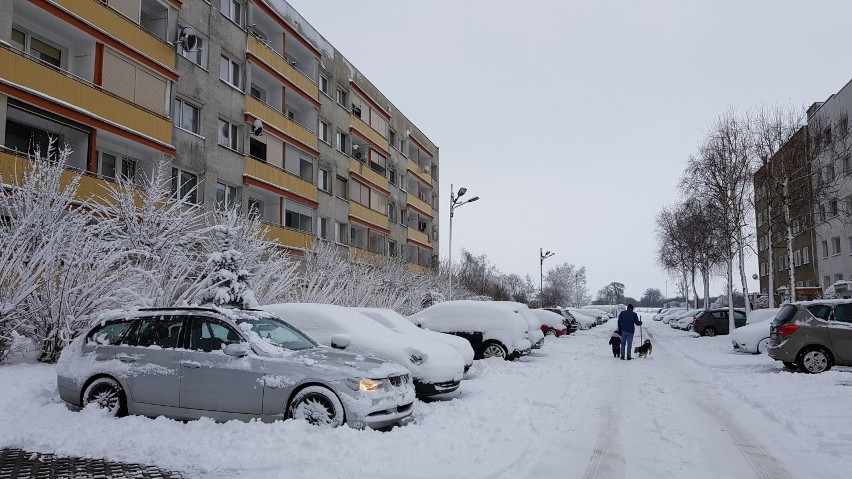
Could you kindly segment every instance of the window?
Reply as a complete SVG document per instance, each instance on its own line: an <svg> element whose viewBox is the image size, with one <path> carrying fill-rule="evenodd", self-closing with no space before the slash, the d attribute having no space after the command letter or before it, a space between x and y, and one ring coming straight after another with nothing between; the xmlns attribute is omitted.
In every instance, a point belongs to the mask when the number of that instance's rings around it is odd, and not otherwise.
<svg viewBox="0 0 852 479"><path fill-rule="evenodd" d="M289 200L285 201L285 226L303 231L309 232L313 231L312 227L314 211L311 207Z"/></svg>
<svg viewBox="0 0 852 479"><path fill-rule="evenodd" d="M328 224L328 219L324 217L317 217L317 237L324 240L328 240L328 230L327 232Z"/></svg>
<svg viewBox="0 0 852 479"><path fill-rule="evenodd" d="M821 243L822 248L823 252L823 258L828 258L829 255L828 244L827 240L822 240Z"/></svg>
<svg viewBox="0 0 852 479"><path fill-rule="evenodd" d="M348 179L338 176L337 175L335 182L335 186L334 186L336 193L337 197L344 199L348 199L347 192L348 194Z"/></svg>
<svg viewBox="0 0 852 479"><path fill-rule="evenodd" d="M124 333L132 323L132 319L121 320L107 323L92 331L87 337L87 343L94 342L98 344L105 345L116 344L121 338Z"/></svg>
<svg viewBox="0 0 852 479"><path fill-rule="evenodd" d="M401 225L405 226L407 224L408 210L405 208L401 208L400 211L399 219L398 223Z"/></svg>
<svg viewBox="0 0 852 479"><path fill-rule="evenodd" d="M388 179L389 183L393 185L398 185L397 181L398 177L397 172L392 166L392 168L388 170Z"/></svg>
<svg viewBox="0 0 852 479"><path fill-rule="evenodd" d="M190 349L198 351L208 352L219 351L229 344L233 344L241 342L241 336L234 330L217 320L196 318L192 323L190 339L191 339Z"/></svg>
<svg viewBox="0 0 852 479"><path fill-rule="evenodd" d="M172 185L171 189L172 195L178 199L186 201L190 203L197 204L198 202L198 192L197 187L198 181L196 175L177 168L172 168Z"/></svg>
<svg viewBox="0 0 852 479"><path fill-rule="evenodd" d="M760 276L766 276L766 263L762 262L761 262L759 266L760 272Z"/></svg>
<svg viewBox="0 0 852 479"><path fill-rule="evenodd" d="M331 193L330 184L330 178L329 180L330 173L328 170L321 168L318 171L318 176L317 185L320 190Z"/></svg>
<svg viewBox="0 0 852 479"><path fill-rule="evenodd" d="M825 205L821 204L818 206L819 216L821 221L825 221L826 219L826 209Z"/></svg>
<svg viewBox="0 0 852 479"><path fill-rule="evenodd" d="M141 320L126 333L124 344L132 346L144 347L157 346L161 348L176 348L180 346L179 342L180 334L183 324L183 318L151 318Z"/></svg>
<svg viewBox="0 0 852 479"><path fill-rule="evenodd" d="M27 31L13 27L12 30L11 43L13 47L39 60L52 65L58 68L62 67L62 52L60 48L39 39L35 38Z"/></svg>
<svg viewBox="0 0 852 479"><path fill-rule="evenodd" d="M836 305L833 312L835 320L842 322L852 323L852 304L848 303Z"/></svg>
<svg viewBox="0 0 852 479"><path fill-rule="evenodd" d="M370 207L370 189L366 185L354 180L349 183L349 200L355 202L367 207Z"/></svg>
<svg viewBox="0 0 852 479"><path fill-rule="evenodd" d="M319 90L323 93L327 95L330 95L329 86L329 81L327 76L323 74L319 74Z"/></svg>
<svg viewBox="0 0 852 479"><path fill-rule="evenodd" d="M337 135L337 150L343 153L346 154L348 153L348 135L338 130Z"/></svg>
<svg viewBox="0 0 852 479"><path fill-rule="evenodd" d="M397 249L397 244L395 241L389 240L388 243L388 256L393 257L397 257L398 254Z"/></svg>
<svg viewBox="0 0 852 479"><path fill-rule="evenodd" d="M388 137L389 143L389 144L392 148L396 148L396 133L393 129L389 129Z"/></svg>
<svg viewBox="0 0 852 479"><path fill-rule="evenodd" d="M262 102L267 103L267 95L265 89L259 86L254 83L251 83L249 91L250 96Z"/></svg>
<svg viewBox="0 0 852 479"><path fill-rule="evenodd" d="M800 266L801 264L801 250L796 250L794 253L794 266Z"/></svg>
<svg viewBox="0 0 852 479"><path fill-rule="evenodd" d="M348 245L349 232L348 223L335 222L335 242L339 244Z"/></svg>
<svg viewBox="0 0 852 479"><path fill-rule="evenodd" d="M322 141L326 143L330 144L330 124L323 120L318 120L318 138Z"/></svg>
<svg viewBox="0 0 852 479"><path fill-rule="evenodd" d="M830 211L831 215L831 217L835 217L839 215L838 201L836 200L831 200L829 204Z"/></svg>
<svg viewBox="0 0 852 479"><path fill-rule="evenodd" d="M240 65L235 61L224 55L220 56L220 79L233 86L238 89L240 89Z"/></svg>
<svg viewBox="0 0 852 479"><path fill-rule="evenodd" d="M378 153L377 151L370 149L369 154L369 160L370 168L374 171L384 176L386 175L386 158Z"/></svg>
<svg viewBox="0 0 852 479"><path fill-rule="evenodd" d="M221 0L220 7L220 12L238 25L242 26L242 14L243 8L242 2L235 0Z"/></svg>
<svg viewBox="0 0 852 479"><path fill-rule="evenodd" d="M218 208L233 208L237 203L237 188L217 181L216 188L216 204Z"/></svg>
<svg viewBox="0 0 852 479"><path fill-rule="evenodd" d="M852 173L852 155L847 154L842 160L843 168L843 173L848 174Z"/></svg>
<svg viewBox="0 0 852 479"><path fill-rule="evenodd" d="M219 119L218 144L236 151L240 151L240 141L239 126L231 123L227 120Z"/></svg>
<svg viewBox="0 0 852 479"><path fill-rule="evenodd" d="M828 288L831 284L831 277L829 276L824 276L823 281L823 287L824 289Z"/></svg>
<svg viewBox="0 0 852 479"><path fill-rule="evenodd" d="M833 181L835 178L835 169L833 163L826 166L825 174L826 176L826 181L829 182Z"/></svg>
<svg viewBox="0 0 852 479"><path fill-rule="evenodd" d="M359 248L363 249L367 249L368 245L368 229L359 225L354 225L350 225L350 245Z"/></svg>
<svg viewBox="0 0 852 479"><path fill-rule="evenodd" d="M300 160L300 165L299 176L303 179L309 182L313 182L313 162L308 159L301 157Z"/></svg>
<svg viewBox="0 0 852 479"><path fill-rule="evenodd" d="M196 33L196 45L194 49L190 51L184 50L179 41L175 43L177 50L179 54L193 63L206 69L205 40ZM177 32L180 32L182 28L186 28L186 25L180 25Z"/></svg>
<svg viewBox="0 0 852 479"><path fill-rule="evenodd" d="M336 98L335 98L338 104L348 109L348 105L347 100L348 100L348 96L347 92L342 89L338 87L336 90Z"/></svg>
<svg viewBox="0 0 852 479"><path fill-rule="evenodd" d="M387 237L383 234L377 231L369 230L369 241L368 250L374 253L385 255L387 254Z"/></svg>
<svg viewBox="0 0 852 479"><path fill-rule="evenodd" d="M390 222L395 222L397 221L397 209L395 205L388 203L387 208L387 216Z"/></svg>
<svg viewBox="0 0 852 479"><path fill-rule="evenodd" d="M843 279L843 274L835 274L834 277L835 282L844 280Z"/></svg>
<svg viewBox="0 0 852 479"><path fill-rule="evenodd" d="M841 252L841 241L839 236L831 238L832 244L832 254L835 255L839 255Z"/></svg>
<svg viewBox="0 0 852 479"><path fill-rule="evenodd" d="M118 175L127 180L131 180L134 178L136 169L136 160L119 156L108 152L97 151L97 173L104 177L116 179Z"/></svg>
<svg viewBox="0 0 852 479"><path fill-rule="evenodd" d="M844 137L848 132L848 118L845 113L838 121L837 133L839 137Z"/></svg>
<svg viewBox="0 0 852 479"><path fill-rule="evenodd" d="M249 154L254 158L264 162L268 161L267 160L267 145L253 137L250 137L250 143Z"/></svg>
<svg viewBox="0 0 852 479"><path fill-rule="evenodd" d="M199 122L200 116L198 108L177 97L174 103L174 125L179 128L196 134L200 134L200 126Z"/></svg>
<svg viewBox="0 0 852 479"><path fill-rule="evenodd" d="M802 263L805 264L809 264L810 259L809 256L809 247L804 247L802 250Z"/></svg>
<svg viewBox="0 0 852 479"><path fill-rule="evenodd" d="M830 126L826 128L825 128L823 132L822 138L825 144L826 145L830 145L832 142L832 130Z"/></svg>

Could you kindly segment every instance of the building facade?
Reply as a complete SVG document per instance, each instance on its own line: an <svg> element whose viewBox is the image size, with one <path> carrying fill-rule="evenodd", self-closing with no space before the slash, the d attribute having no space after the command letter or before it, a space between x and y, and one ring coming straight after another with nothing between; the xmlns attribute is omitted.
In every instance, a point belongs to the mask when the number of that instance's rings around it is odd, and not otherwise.
<svg viewBox="0 0 852 479"><path fill-rule="evenodd" d="M352 258L403 257L415 270L426 271L438 262L438 147L284 0L0 0L0 175L18 169L35 146L46 151L49 137L72 147L68 173L82 175L80 195L93 195L116 175L140 176L162 160L172 165L173 189L207 208L236 204L262 219L269 228L268 239L299 255L318 238L348 249Z"/></svg>

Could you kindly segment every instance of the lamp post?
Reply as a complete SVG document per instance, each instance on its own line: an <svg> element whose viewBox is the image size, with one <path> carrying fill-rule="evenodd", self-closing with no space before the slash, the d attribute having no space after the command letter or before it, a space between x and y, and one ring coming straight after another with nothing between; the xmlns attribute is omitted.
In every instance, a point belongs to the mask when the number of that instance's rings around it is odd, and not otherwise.
<svg viewBox="0 0 852 479"><path fill-rule="evenodd" d="M540 288L539 307L543 307L543 264L544 260L555 255L556 254L550 251L544 252L542 247L540 250Z"/></svg>
<svg viewBox="0 0 852 479"><path fill-rule="evenodd" d="M451 297L453 293L453 274L452 251L452 229L454 213L455 209L463 205L479 200L478 195L465 201L459 201L459 198L466 194L467 190L465 187L461 187L456 194L452 183L451 186L450 218L449 227L449 289Z"/></svg>

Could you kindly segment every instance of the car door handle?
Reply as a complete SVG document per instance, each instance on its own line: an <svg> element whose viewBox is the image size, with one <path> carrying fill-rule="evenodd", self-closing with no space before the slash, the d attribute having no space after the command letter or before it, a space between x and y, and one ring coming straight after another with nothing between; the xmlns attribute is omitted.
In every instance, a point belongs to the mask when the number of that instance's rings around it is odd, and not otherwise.
<svg viewBox="0 0 852 479"><path fill-rule="evenodd" d="M201 364L198 362L194 361L184 360L185 361L180 361L180 363L183 367L190 368L200 368Z"/></svg>
<svg viewBox="0 0 852 479"><path fill-rule="evenodd" d="M132 356L122 353L117 355L116 354L116 358L123 362L127 363L131 363L137 361L139 357Z"/></svg>

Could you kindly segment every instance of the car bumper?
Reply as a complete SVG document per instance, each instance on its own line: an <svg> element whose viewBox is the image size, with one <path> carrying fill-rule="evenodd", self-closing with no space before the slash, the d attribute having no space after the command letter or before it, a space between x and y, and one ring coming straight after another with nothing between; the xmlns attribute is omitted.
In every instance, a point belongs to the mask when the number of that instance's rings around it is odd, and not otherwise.
<svg viewBox="0 0 852 479"><path fill-rule="evenodd" d="M395 425L403 423L413 413L413 402L399 406L369 413L361 421L364 425L373 429L383 429ZM364 428L359 424L349 424L350 426L358 428Z"/></svg>
<svg viewBox="0 0 852 479"><path fill-rule="evenodd" d="M532 345L532 349L541 349L542 346L544 342L544 338L543 338L539 340L539 341Z"/></svg>
<svg viewBox="0 0 852 479"><path fill-rule="evenodd" d="M767 348L767 352L770 357L777 360L788 362L796 362L798 352L790 348L784 348L784 341L780 345L771 345Z"/></svg>
<svg viewBox="0 0 852 479"><path fill-rule="evenodd" d="M434 383L428 383L415 380L414 384L417 397L427 397L435 395L453 392L459 388L460 384L460 380L452 380Z"/></svg>

